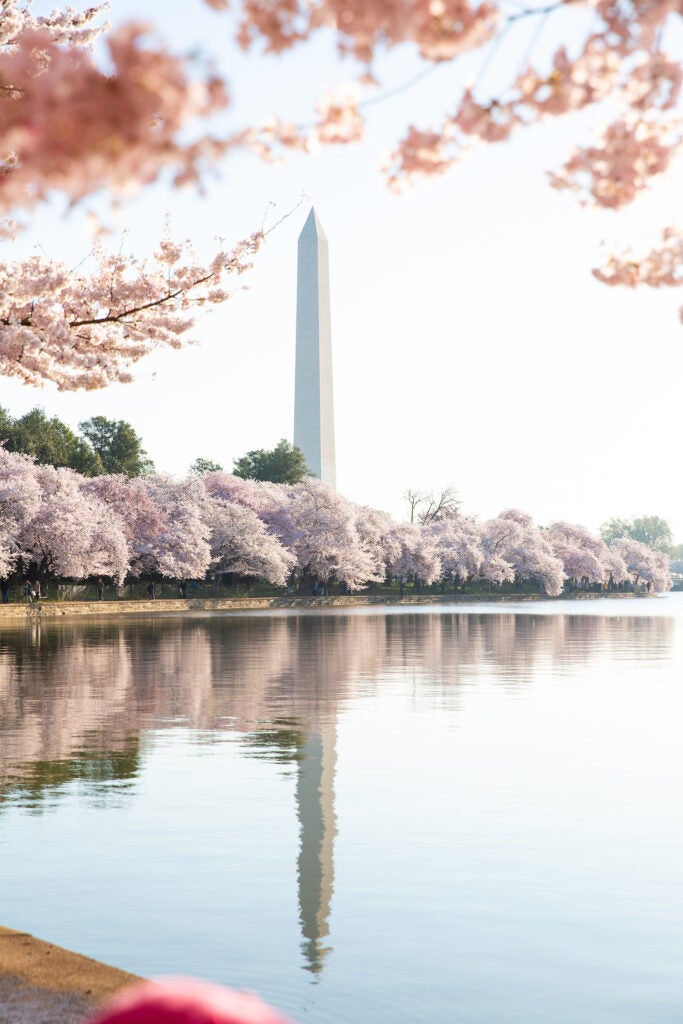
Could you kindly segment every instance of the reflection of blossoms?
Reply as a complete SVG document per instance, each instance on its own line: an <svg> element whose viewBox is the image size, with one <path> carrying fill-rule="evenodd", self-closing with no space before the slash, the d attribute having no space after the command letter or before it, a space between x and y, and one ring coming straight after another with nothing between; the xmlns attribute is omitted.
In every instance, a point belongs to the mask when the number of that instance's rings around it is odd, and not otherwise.
<svg viewBox="0 0 683 1024"><path fill-rule="evenodd" d="M580 664L593 656L596 647L618 661L626 650L647 658L671 646L674 622L667 618L429 612L425 614L342 615L289 617L268 615L221 619L156 621L152 629L141 624L117 624L105 619L98 627L60 624L59 631L45 625L28 650L22 630L6 630L4 641L5 670L0 679L0 790L13 786L36 762L52 763L56 770L44 773L46 781L75 778L67 763L89 753L103 758L133 750L146 750L143 734L160 729L192 728L198 742L210 742L233 732L249 737L273 722L280 730L295 729L312 734L351 698L355 699L358 679L364 693L383 686L386 678L408 673L420 684L420 705L435 708L454 697L462 683L487 675L522 684L538 664Z"/></svg>

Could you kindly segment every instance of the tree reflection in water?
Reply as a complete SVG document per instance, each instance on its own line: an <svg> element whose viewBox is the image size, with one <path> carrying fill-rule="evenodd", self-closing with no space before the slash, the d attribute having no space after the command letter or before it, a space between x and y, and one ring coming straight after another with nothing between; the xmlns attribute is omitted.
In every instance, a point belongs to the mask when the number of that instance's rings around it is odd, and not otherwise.
<svg viewBox="0 0 683 1024"><path fill-rule="evenodd" d="M602 652L614 661L626 647L630 656L657 657L671 650L674 622L669 618L439 612L391 614L262 615L257 616L59 623L32 621L26 628L6 629L0 636L0 809L9 802L35 812L53 804L74 785L82 786L90 799L103 803L124 800L145 768L145 751L159 729L191 728L195 743L216 744L232 733L246 757L264 758L296 772L296 810L299 822L298 901L305 967L315 974L323 970L334 882L336 718L346 702L377 691L388 676L407 673L418 682L415 697L425 708L452 707L463 684L476 685L483 677L520 690L545 666L582 663Z"/></svg>

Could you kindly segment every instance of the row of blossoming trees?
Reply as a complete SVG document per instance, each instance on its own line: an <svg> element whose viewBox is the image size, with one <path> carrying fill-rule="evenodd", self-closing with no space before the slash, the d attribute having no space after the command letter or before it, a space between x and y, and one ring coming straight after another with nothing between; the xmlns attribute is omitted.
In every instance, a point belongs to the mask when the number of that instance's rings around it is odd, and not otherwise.
<svg viewBox="0 0 683 1024"><path fill-rule="evenodd" d="M31 458L0 449L0 575L76 578L107 576L117 581L143 576L196 580L227 573L283 586L294 580L336 581L352 592L393 577L430 585L443 580L460 586L474 579L494 583L532 581L550 595L558 595L567 581L580 586L636 583L660 590L671 588L668 558L638 542L622 538L609 547L582 527L560 522L539 530L528 515L511 509L483 523L457 515L423 524L397 522L384 513L351 502L310 477L295 485L260 483L219 471L179 480L157 475L133 479L117 475L86 478L71 470L35 464Z"/></svg>

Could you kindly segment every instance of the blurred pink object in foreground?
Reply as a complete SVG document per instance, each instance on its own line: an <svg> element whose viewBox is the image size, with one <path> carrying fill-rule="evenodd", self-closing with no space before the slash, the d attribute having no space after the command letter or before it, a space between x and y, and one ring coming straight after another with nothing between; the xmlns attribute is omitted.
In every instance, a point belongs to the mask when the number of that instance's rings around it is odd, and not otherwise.
<svg viewBox="0 0 683 1024"><path fill-rule="evenodd" d="M235 991L213 983L182 977L162 977L153 981L144 981L125 989L102 1007L82 1024L290 1024L292 1023L252 993Z"/></svg>

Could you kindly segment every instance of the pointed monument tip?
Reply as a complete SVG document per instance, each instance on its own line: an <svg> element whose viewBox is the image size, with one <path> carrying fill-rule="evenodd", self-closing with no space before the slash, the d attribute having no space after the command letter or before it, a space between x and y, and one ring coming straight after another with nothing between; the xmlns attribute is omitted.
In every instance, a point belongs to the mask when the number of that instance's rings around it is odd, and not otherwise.
<svg viewBox="0 0 683 1024"><path fill-rule="evenodd" d="M322 239L327 240L326 235L315 210L315 206L311 206L311 208L303 228L299 237L301 238L307 235L314 235Z"/></svg>

